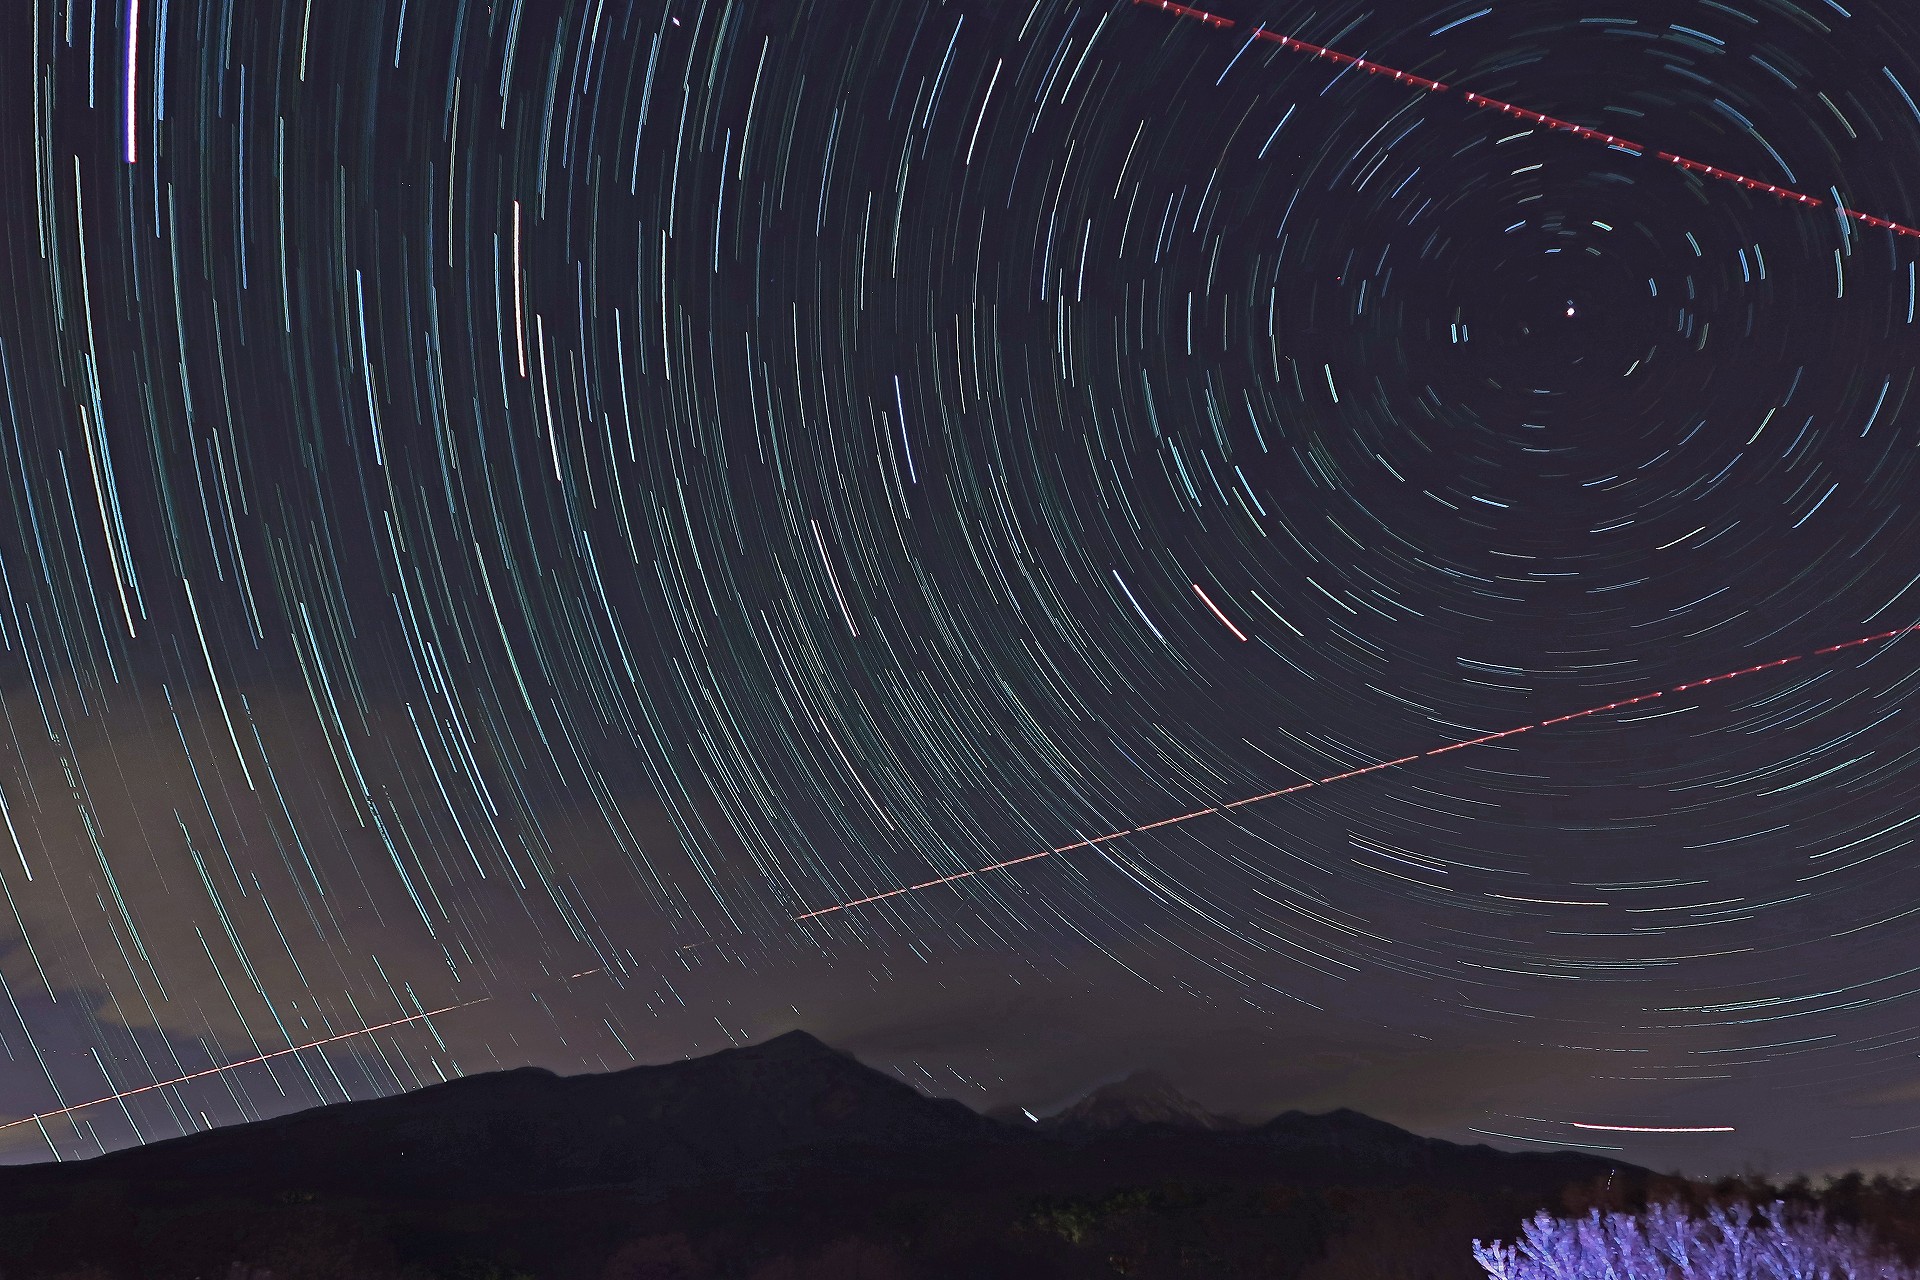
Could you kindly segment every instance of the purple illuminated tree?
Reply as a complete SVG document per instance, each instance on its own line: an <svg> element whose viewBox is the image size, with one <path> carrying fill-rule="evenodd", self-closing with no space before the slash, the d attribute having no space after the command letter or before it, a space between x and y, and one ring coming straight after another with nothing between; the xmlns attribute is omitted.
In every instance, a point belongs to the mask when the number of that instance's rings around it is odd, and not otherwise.
<svg viewBox="0 0 1920 1280"><path fill-rule="evenodd" d="M1747 1205L1716 1205L1695 1216L1676 1204L1656 1203L1640 1214L1592 1210L1583 1218L1560 1219L1541 1212L1524 1225L1520 1239L1511 1244L1474 1242L1474 1257L1491 1280L1920 1280L1920 1271L1895 1259L1857 1228L1829 1223L1817 1210L1776 1200L1758 1211Z"/></svg>

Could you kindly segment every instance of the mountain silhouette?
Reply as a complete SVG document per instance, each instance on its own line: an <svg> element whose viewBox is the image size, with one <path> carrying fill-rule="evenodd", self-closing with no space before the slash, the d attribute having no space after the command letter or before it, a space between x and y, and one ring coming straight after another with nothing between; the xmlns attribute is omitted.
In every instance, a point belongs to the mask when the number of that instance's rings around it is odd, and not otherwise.
<svg viewBox="0 0 1920 1280"><path fill-rule="evenodd" d="M1426 1138L1349 1109L1242 1124L1209 1113L1162 1077L1144 1072L1098 1089L1043 1124L995 1120L917 1089L797 1030L756 1045L675 1063L569 1077L534 1067L476 1075L381 1099L335 1104L71 1162L0 1168L0 1274L10 1280L79 1275L167 1280L217 1276L418 1280L422 1277L760 1277L897 1276L1067 1279L1111 1275L1110 1258L1161 1259L1131 1274L1291 1277L1305 1261L1357 1239L1374 1251L1383 1238L1364 1224L1380 1213L1401 1214L1404 1249L1462 1257L1474 1234L1490 1237L1577 1187L1637 1183L1647 1171L1572 1151L1511 1153ZM780 1260L813 1250L824 1260L797 1270ZM1363 1275L1386 1265L1367 1253L1353 1264ZM891 1271L856 1259L905 1258Z"/></svg>
<svg viewBox="0 0 1920 1280"><path fill-rule="evenodd" d="M1117 1082L1104 1085L1042 1122L1043 1129L1108 1130L1143 1124L1165 1125L1174 1128L1215 1131L1242 1127L1238 1123L1212 1113L1181 1092L1164 1076L1154 1071L1137 1071Z"/></svg>
<svg viewBox="0 0 1920 1280"><path fill-rule="evenodd" d="M96 1179L384 1194L429 1192L444 1196L503 1191L547 1190L610 1183L682 1184L776 1167L789 1152L827 1154L846 1147L923 1150L990 1136L998 1127L956 1101L932 1099L800 1030L758 1044L678 1063L567 1077L533 1067L476 1075L381 1099L337 1104L123 1150L82 1162L0 1169L0 1196L25 1180Z"/></svg>

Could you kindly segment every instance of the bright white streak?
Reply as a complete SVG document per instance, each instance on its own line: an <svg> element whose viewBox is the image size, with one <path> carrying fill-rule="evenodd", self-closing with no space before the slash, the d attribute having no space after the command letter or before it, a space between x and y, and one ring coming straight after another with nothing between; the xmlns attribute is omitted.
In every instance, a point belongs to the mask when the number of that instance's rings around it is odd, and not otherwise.
<svg viewBox="0 0 1920 1280"><path fill-rule="evenodd" d="M1733 1126L1714 1126L1680 1127L1612 1125L1572 1122L1572 1127L1585 1130L1616 1132L1685 1134L1690 1133L1715 1133L1736 1131Z"/></svg>
<svg viewBox="0 0 1920 1280"><path fill-rule="evenodd" d="M519 376L525 379L528 375L524 318L524 307L521 274L521 202L516 200L513 207L513 243L512 247L514 303Z"/></svg>
<svg viewBox="0 0 1920 1280"><path fill-rule="evenodd" d="M137 63L139 0L129 0L125 68L126 90L125 125L125 163L132 164L137 162Z"/></svg>

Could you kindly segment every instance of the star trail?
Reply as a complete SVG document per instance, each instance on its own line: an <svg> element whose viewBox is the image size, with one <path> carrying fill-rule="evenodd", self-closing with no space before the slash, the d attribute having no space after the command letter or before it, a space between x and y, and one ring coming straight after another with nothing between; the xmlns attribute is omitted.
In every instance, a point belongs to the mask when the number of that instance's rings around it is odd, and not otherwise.
<svg viewBox="0 0 1920 1280"><path fill-rule="evenodd" d="M1036 1111L1144 1065L1226 1112L1351 1106L1436 1135L1606 1145L1655 1168L1891 1166L1920 1152L1920 774L1915 404L1918 28L1901 6L1816 0L1543 0L1410 6L820 0L26 0L0 13L7 298L0 313L0 1149L10 1161L62 1159L508 1066L597 1071L697 1054L803 1027L936 1094Z"/></svg>

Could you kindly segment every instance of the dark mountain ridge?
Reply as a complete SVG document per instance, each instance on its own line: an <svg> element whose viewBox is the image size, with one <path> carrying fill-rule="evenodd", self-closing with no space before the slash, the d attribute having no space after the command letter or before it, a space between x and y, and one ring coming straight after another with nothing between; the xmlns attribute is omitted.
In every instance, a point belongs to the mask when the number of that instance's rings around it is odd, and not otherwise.
<svg viewBox="0 0 1920 1280"><path fill-rule="evenodd" d="M163 1279L226 1276L233 1259L251 1259L248 1280L447 1280L475 1276L594 1280L634 1276L758 1280L1112 1275L1111 1257L1140 1258L1135 1274L1286 1277L1346 1239L1374 1240L1363 1224L1383 1212L1408 1214L1408 1240L1442 1239L1459 1260L1471 1235L1507 1231L1535 1207L1558 1207L1571 1186L1638 1183L1646 1171L1573 1152L1509 1153L1426 1138L1353 1111L1284 1114L1258 1125L1223 1121L1156 1076L1134 1077L1096 1091L1043 1126L989 1119L954 1101L935 1099L799 1031L690 1061L569 1077L533 1067L472 1076L389 1098L336 1104L73 1162L0 1168L0 1275ZM831 1251L850 1240L906 1260L899 1268L863 1271ZM833 1256L813 1271L762 1267L809 1250ZM664 1250L679 1262L618 1263L631 1250Z"/></svg>
<svg viewBox="0 0 1920 1280"><path fill-rule="evenodd" d="M1095 1146L1114 1159L1132 1150L1169 1168L1267 1168L1338 1160L1356 1174L1377 1175L1437 1166L1583 1176L1623 1166L1574 1152L1511 1153L1426 1138L1346 1108L1316 1116L1293 1110L1254 1126L1212 1115L1155 1073L1140 1073L1100 1088L1038 1126L992 1120L953 1100L932 1098L799 1030L761 1043L680 1062L566 1077L536 1066L474 1075L385 1098L335 1104L121 1150L83 1161L0 1167L0 1196L100 1179L194 1189L215 1185L379 1195L459 1196L602 1185L682 1186L757 1175L858 1151L871 1160L897 1155L958 1160L963 1152L1016 1164Z"/></svg>
<svg viewBox="0 0 1920 1280"><path fill-rule="evenodd" d="M565 1077L536 1066L475 1075L385 1098L329 1105L114 1152L86 1161L0 1168L0 1195L36 1183L94 1179L382 1194L460 1195L619 1183L680 1185L772 1167L791 1151L825 1154L844 1147L918 1150L1001 1137L1001 1129L956 1101L930 1098L798 1030L750 1047L722 1051L700 1059Z"/></svg>

